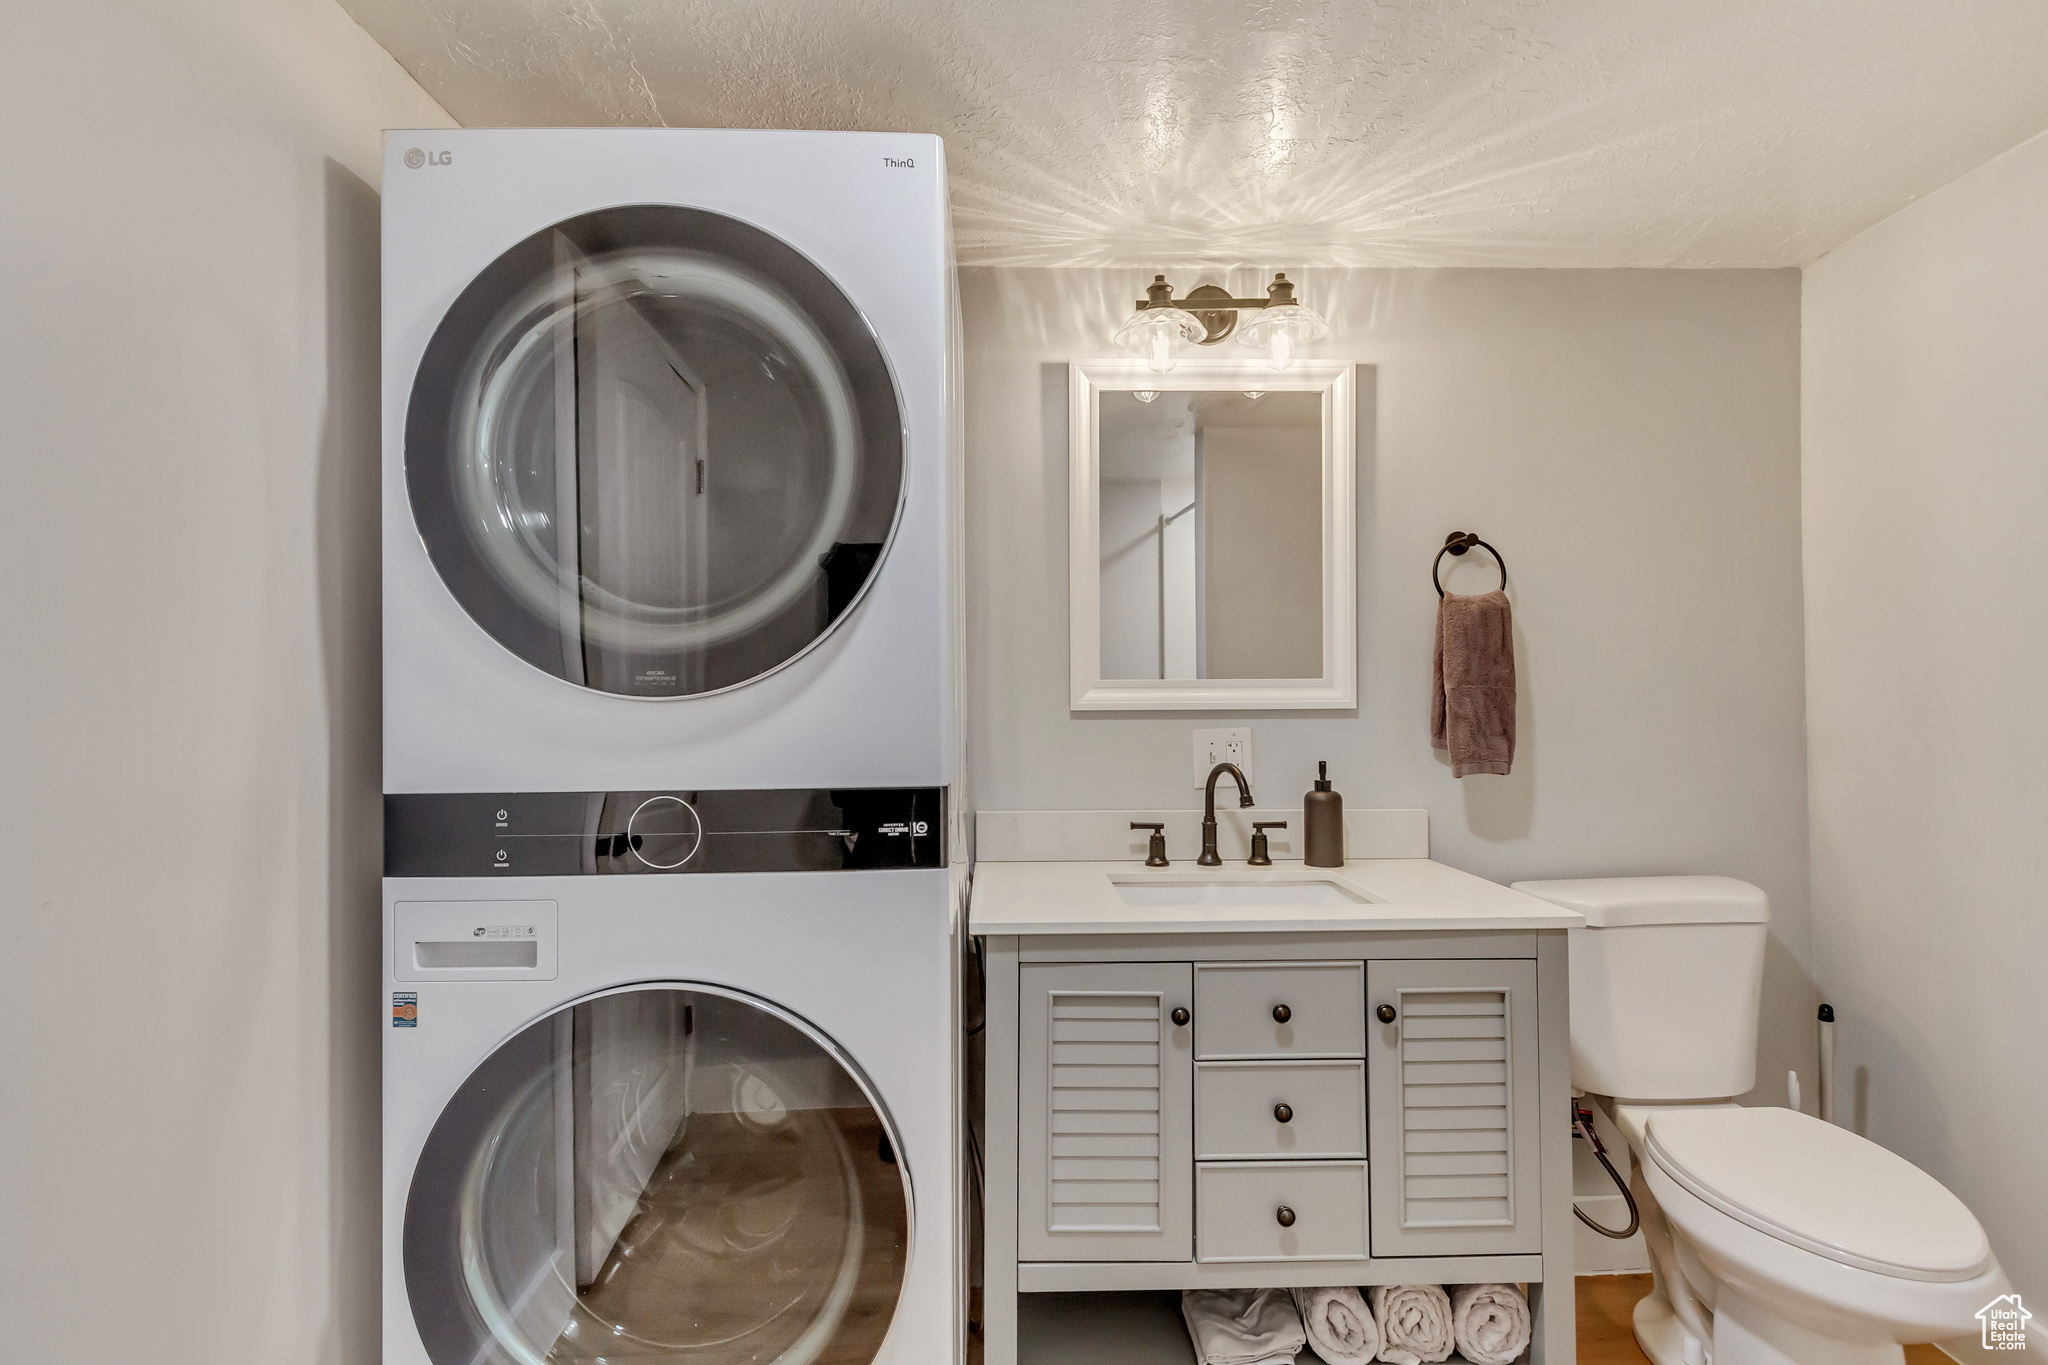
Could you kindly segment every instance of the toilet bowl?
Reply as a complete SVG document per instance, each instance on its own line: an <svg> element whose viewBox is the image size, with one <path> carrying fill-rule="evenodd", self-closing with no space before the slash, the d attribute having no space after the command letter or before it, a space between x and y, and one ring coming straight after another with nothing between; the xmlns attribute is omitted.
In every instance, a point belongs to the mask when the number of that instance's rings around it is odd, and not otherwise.
<svg viewBox="0 0 2048 1365"><path fill-rule="evenodd" d="M1516 889L1580 911L1588 924L1571 932L1573 1082L1605 1107L1628 1142L1637 1166L1632 1181L1656 1283L1633 1312L1636 1340L1657 1365L1904 1365L1903 1344L1944 1340L1975 1331L1975 1314L2010 1288L1975 1217L1950 1191L1906 1160L1854 1133L1789 1109L1737 1107L1728 1097L1751 1089L1768 902L1757 888L1725 878L1675 877L1516 883Z"/></svg>
<svg viewBox="0 0 2048 1365"><path fill-rule="evenodd" d="M1975 1312L2010 1288L1974 1216L1938 1182L1874 1142L1791 1110L1727 1105L1668 1108L1619 1105L1611 1107L1638 1160L1637 1190L1648 1195L1659 1216L1644 1229L1665 1283L1637 1311L1637 1335L1658 1365L1899 1365L1903 1344L1944 1339L1972 1330ZM1678 1305L1692 1299L1696 1326L1688 1329Z"/></svg>

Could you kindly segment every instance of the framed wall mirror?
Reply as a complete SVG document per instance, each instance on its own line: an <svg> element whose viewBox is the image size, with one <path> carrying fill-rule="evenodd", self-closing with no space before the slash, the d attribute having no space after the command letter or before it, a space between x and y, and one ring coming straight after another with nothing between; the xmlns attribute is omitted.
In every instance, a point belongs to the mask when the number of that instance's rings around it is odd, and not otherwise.
<svg viewBox="0 0 2048 1365"><path fill-rule="evenodd" d="M1337 709L1356 705L1355 377L1350 361L1301 361L1280 372L1255 360L1184 360L1166 375L1131 360L1079 361L1069 365L1071 706L1076 710Z"/></svg>

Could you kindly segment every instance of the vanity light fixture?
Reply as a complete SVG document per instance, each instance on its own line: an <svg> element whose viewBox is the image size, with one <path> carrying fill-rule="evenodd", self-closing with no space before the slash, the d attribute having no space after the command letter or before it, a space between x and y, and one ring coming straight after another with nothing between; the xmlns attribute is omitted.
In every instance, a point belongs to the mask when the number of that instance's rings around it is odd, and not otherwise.
<svg viewBox="0 0 2048 1365"><path fill-rule="evenodd" d="M1137 312L1115 333L1116 344L1144 355L1150 368L1162 374L1172 370L1177 353L1187 344L1214 344L1235 333L1240 344L1266 349L1269 364L1276 372L1290 366L1299 345L1327 336L1328 326L1319 314L1295 301L1293 283L1277 272L1265 299L1242 299L1215 285L1198 286L1182 299L1174 299L1172 286L1159 274L1136 305ZM1241 310L1257 310L1257 315L1238 327Z"/></svg>
<svg viewBox="0 0 2048 1365"><path fill-rule="evenodd" d="M1160 391L1156 390L1143 389L1134 391L1132 395L1136 400L1142 403L1150 403L1156 400L1159 396Z"/></svg>

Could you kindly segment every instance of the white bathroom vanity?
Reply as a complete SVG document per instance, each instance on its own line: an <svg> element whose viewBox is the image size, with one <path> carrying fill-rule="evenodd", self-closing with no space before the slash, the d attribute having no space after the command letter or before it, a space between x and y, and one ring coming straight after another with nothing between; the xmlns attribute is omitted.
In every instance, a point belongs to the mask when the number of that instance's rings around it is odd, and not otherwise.
<svg viewBox="0 0 2048 1365"><path fill-rule="evenodd" d="M1574 1360L1566 931L1579 915L1428 859L1425 811L1352 811L1346 826L1350 856L1341 868L1308 868L1277 838L1271 867L1246 866L1251 821L1283 818L1298 832L1299 811L1222 811L1221 867L1196 866L1195 812L983 812L969 921L986 954L984 1337L986 1365L1193 1360L1171 1292L1188 1288L1502 1282L1527 1284L1535 1319L1532 1359L1542 1365ZM1148 868L1138 821L1164 822L1175 861Z"/></svg>

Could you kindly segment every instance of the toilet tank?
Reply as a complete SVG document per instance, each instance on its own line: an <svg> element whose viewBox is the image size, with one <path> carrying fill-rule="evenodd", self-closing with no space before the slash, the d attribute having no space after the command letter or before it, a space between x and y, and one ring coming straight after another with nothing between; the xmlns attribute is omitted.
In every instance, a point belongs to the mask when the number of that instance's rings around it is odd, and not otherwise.
<svg viewBox="0 0 2048 1365"><path fill-rule="evenodd" d="M1766 895L1754 885L1721 876L1678 876L1518 882L1514 889L1583 913L1586 927L1569 930L1570 1020L1573 1086L1593 1094L1644 1101L1719 1099L1740 1095L1752 1089L1769 906Z"/></svg>

